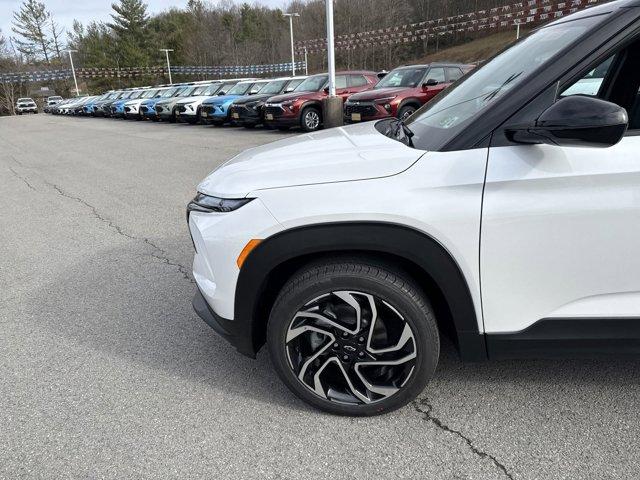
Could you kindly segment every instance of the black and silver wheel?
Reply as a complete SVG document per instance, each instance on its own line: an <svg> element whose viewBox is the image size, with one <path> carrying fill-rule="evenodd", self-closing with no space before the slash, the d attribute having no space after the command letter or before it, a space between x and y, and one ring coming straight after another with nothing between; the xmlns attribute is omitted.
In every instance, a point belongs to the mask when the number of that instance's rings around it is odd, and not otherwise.
<svg viewBox="0 0 640 480"><path fill-rule="evenodd" d="M390 267L361 261L347 261L311 266L290 280L280 293L270 317L267 338L270 353L279 375L294 393L313 406L332 413L348 415L375 415L401 407L416 397L426 385L435 370L439 353L439 339L435 321L429 303L411 279Z"/></svg>
<svg viewBox="0 0 640 480"><path fill-rule="evenodd" d="M306 107L301 114L301 127L304 131L308 132L312 132L318 130L321 125L321 115L319 110L315 107Z"/></svg>
<svg viewBox="0 0 640 480"><path fill-rule="evenodd" d="M403 121L409 118L417 110L416 107L412 106L413 105L408 105L401 108L398 114L398 118Z"/></svg>

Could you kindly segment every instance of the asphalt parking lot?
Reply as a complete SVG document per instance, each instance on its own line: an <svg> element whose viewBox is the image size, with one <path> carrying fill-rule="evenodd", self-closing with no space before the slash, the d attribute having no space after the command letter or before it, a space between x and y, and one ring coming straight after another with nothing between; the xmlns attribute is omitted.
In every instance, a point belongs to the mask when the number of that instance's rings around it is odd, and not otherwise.
<svg viewBox="0 0 640 480"><path fill-rule="evenodd" d="M461 364L450 345L445 344L436 377L416 402L394 413L370 419L338 418L314 411L291 395L276 377L263 350L256 361L240 356L193 313L191 306L194 287L190 274L192 247L185 221L185 207L199 181L212 169L241 150L291 135L270 131L47 116L0 118L0 478L201 478L262 479L289 478L526 479L637 478L640 471L639 425L640 359L612 359L495 362L480 364Z"/></svg>

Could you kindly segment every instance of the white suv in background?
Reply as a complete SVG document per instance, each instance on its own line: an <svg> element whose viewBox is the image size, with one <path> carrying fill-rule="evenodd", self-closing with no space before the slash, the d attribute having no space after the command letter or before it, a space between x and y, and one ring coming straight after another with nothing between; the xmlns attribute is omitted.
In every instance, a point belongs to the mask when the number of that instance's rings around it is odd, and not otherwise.
<svg viewBox="0 0 640 480"><path fill-rule="evenodd" d="M36 102L31 98L18 98L16 105L16 112L19 116L24 113L33 113L38 114L38 108Z"/></svg>
<svg viewBox="0 0 640 480"><path fill-rule="evenodd" d="M338 414L370 415L392 410L412 400L425 388L437 365L441 335L451 336L463 361L532 356L640 352L640 0L621 0L585 10L542 27L464 77L458 84L417 111L406 123L392 119L307 134L248 150L220 167L199 185L197 195L188 206L188 222L195 249L193 272L198 287L193 306L200 316L245 355L253 356L265 342L279 376L296 395L318 408ZM591 95L570 95L576 85L593 76L595 71L603 72L600 84Z"/></svg>

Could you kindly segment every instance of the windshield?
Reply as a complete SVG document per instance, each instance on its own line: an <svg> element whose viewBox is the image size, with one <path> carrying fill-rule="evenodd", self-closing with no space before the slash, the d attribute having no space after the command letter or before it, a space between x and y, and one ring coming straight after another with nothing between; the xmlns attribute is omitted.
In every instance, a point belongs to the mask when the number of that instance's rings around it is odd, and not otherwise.
<svg viewBox="0 0 640 480"><path fill-rule="evenodd" d="M328 75L316 75L308 78L301 83L294 91L297 92L305 92L318 91L323 88L326 83L328 79Z"/></svg>
<svg viewBox="0 0 640 480"><path fill-rule="evenodd" d="M18 102L32 102L34 101L30 98L20 98L19 97Z"/></svg>
<svg viewBox="0 0 640 480"><path fill-rule="evenodd" d="M253 84L254 83L238 83L226 94L229 95L243 95L250 89Z"/></svg>
<svg viewBox="0 0 640 480"><path fill-rule="evenodd" d="M260 89L259 94L275 94L280 93L287 83L287 80L276 80L266 84Z"/></svg>
<svg viewBox="0 0 640 480"><path fill-rule="evenodd" d="M426 73L427 68L402 68L400 69L394 70L387 74L374 88L375 89L399 87L408 88L414 88L418 86Z"/></svg>
<svg viewBox="0 0 640 480"><path fill-rule="evenodd" d="M204 96L213 96L219 90L222 85L221 83L215 83L207 86L201 95Z"/></svg>
<svg viewBox="0 0 640 480"><path fill-rule="evenodd" d="M141 97L142 98L151 98L159 91L157 90L149 90L145 92L144 93Z"/></svg>
<svg viewBox="0 0 640 480"><path fill-rule="evenodd" d="M191 86L189 87L185 87L185 89L180 92L179 96L182 96L187 97L192 96L193 92L198 88L196 87Z"/></svg>
<svg viewBox="0 0 640 480"><path fill-rule="evenodd" d="M195 88L192 94L192 96L199 96L204 95L204 93L207 89L210 86L208 85L202 85Z"/></svg>
<svg viewBox="0 0 640 480"><path fill-rule="evenodd" d="M173 87L175 88L170 88L166 90L163 91L160 96L162 98L167 98L172 96L180 89Z"/></svg>
<svg viewBox="0 0 640 480"><path fill-rule="evenodd" d="M543 28L537 31L496 56L461 82L418 110L406 123L414 134L413 143L419 148L427 150L437 150L460 133L484 111L491 107L496 101L521 85L540 67L587 32L596 20L591 17Z"/></svg>

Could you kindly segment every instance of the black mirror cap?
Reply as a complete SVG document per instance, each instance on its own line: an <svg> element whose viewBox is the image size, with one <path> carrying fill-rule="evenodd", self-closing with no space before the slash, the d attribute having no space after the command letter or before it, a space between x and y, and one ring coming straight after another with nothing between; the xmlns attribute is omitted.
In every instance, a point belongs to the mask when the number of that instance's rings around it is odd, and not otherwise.
<svg viewBox="0 0 640 480"><path fill-rule="evenodd" d="M423 87L435 86L439 84L440 83L436 80L432 78L429 78L423 85Z"/></svg>
<svg viewBox="0 0 640 480"><path fill-rule="evenodd" d="M556 146L579 147L596 147L605 148L613 146L620 142L624 136L628 127L628 115L625 109L613 103L587 96L577 95L560 99L545 111L532 126L506 128L507 138L515 143L534 144L542 143Z"/></svg>

